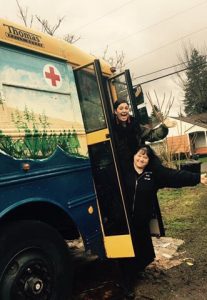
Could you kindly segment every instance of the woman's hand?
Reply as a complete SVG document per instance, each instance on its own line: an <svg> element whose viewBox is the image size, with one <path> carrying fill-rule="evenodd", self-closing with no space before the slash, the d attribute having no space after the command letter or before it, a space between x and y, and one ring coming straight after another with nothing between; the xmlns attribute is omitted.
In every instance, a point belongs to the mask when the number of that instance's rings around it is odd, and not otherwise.
<svg viewBox="0 0 207 300"><path fill-rule="evenodd" d="M201 183L205 185L207 185L207 178L206 173L204 174L202 174L200 179L200 183Z"/></svg>

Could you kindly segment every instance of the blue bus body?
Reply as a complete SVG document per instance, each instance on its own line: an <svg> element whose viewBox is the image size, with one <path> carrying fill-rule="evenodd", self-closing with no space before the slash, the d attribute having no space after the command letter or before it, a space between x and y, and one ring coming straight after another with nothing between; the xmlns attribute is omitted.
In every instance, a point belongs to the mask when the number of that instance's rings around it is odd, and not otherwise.
<svg viewBox="0 0 207 300"><path fill-rule="evenodd" d="M0 217L2 221L11 215L15 216L16 213L26 207L28 211L36 204L41 210L41 205L49 207L50 204L58 211L63 211L67 216L77 227L81 234L86 248L101 256L103 255L103 249L100 247L102 238L94 189L90 163L89 159L72 156L64 152L61 148L57 148L53 155L48 158L41 160L26 160L15 159L4 153L0 153L0 170L1 174L0 183ZM88 211L91 206L93 209L92 214ZM33 217L24 215L25 219ZM45 220L50 220L51 218L45 216ZM30 169L24 170L24 166ZM57 217L54 214L53 218Z"/></svg>

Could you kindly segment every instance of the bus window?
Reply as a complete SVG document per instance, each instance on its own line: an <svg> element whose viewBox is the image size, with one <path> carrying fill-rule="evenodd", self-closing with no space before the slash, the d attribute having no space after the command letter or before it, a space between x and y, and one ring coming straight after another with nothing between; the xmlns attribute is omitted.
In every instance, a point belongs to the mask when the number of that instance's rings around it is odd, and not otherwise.
<svg viewBox="0 0 207 300"><path fill-rule="evenodd" d="M111 81L114 87L116 92L117 98L123 98L127 100L129 100L129 97L127 87L125 76L125 74L122 74L117 77L116 77L112 80Z"/></svg>
<svg viewBox="0 0 207 300"><path fill-rule="evenodd" d="M79 95L80 105L84 123L85 129L87 133L106 128L106 124L104 116L103 108L101 104L101 101L95 74L88 72L84 70L80 70L78 73L77 80L78 86L81 86L81 90L79 87Z"/></svg>

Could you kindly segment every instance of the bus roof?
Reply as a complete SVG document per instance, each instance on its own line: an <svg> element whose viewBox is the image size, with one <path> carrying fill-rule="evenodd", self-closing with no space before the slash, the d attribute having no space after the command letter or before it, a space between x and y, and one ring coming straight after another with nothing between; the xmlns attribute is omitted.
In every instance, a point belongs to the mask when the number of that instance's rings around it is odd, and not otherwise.
<svg viewBox="0 0 207 300"><path fill-rule="evenodd" d="M87 64L94 61L95 57L92 55L88 54L72 44L65 41L37 31L9 21L4 19L0 19L0 41L9 44L27 49L54 57L59 58L65 60L71 64L75 66L79 66ZM100 60L103 73L111 74L110 67L108 63L101 59Z"/></svg>

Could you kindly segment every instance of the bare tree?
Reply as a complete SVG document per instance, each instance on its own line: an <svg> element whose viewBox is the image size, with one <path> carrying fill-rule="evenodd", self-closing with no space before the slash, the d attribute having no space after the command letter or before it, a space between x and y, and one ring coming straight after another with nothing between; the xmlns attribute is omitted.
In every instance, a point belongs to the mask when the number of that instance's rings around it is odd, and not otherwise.
<svg viewBox="0 0 207 300"><path fill-rule="evenodd" d="M182 72L179 72L180 68L180 64L182 67L182 69L184 69L188 67L188 64L190 60L191 55L193 48L194 47L190 44L188 45L184 45L183 43L182 48L182 54L178 54L177 56L178 58L179 64L176 70L179 73L176 73L176 79L174 79L174 81L183 91L185 86L186 80L186 74Z"/></svg>
<svg viewBox="0 0 207 300"><path fill-rule="evenodd" d="M115 55L113 56L109 56L107 55L108 49L108 45L107 45L104 51L104 53L102 57L104 60L108 62L111 66L116 68L116 70L120 72L124 69L125 65L124 58L125 60L125 55L122 50L119 54L118 51L115 51Z"/></svg>
<svg viewBox="0 0 207 300"><path fill-rule="evenodd" d="M41 25L42 27L41 31L48 34L52 36L54 36L55 33L60 26L64 18L64 17L59 18L57 24L53 25L50 25L47 19L43 19L40 17L36 15L36 18Z"/></svg>
<svg viewBox="0 0 207 300"><path fill-rule="evenodd" d="M152 108L153 115L154 115L157 120L158 123L162 122L168 117L174 101L174 97L172 97L172 92L171 92L169 97L167 100L164 92L163 98L160 102L160 100L157 95L156 91L154 89L154 96L156 100L156 106L154 101L154 104L150 93L151 92L147 92L146 95Z"/></svg>
<svg viewBox="0 0 207 300"><path fill-rule="evenodd" d="M16 0L20 16L21 19L26 27L32 27L34 22L34 19L38 21L41 25L41 31L50 35L53 36L57 33L56 32L60 27L65 17L64 16L59 18L58 19L57 23L54 25L49 24L48 20L36 15L35 18L32 14L29 18L28 9L29 8L23 8L20 4L18 0ZM63 38L66 42L71 43L71 44L77 42L80 38L80 36L77 37L73 34L69 34L68 32Z"/></svg>
<svg viewBox="0 0 207 300"><path fill-rule="evenodd" d="M42 29L41 31L46 33L52 36L54 36L57 29L61 26L62 22L63 21L65 17L63 17L59 18L57 24L53 25L49 24L48 20L40 18L39 16L36 16L36 18L41 25L42 25ZM76 36L73 34L69 34L69 33L64 36L63 35L63 39L67 42L72 44L76 42L80 39L80 36Z"/></svg>
<svg viewBox="0 0 207 300"><path fill-rule="evenodd" d="M24 8L20 5L18 0L16 0L16 1L20 15L19 17L21 18L23 22L26 27L30 27L31 28L33 24L34 16L32 15L30 16L30 20L28 20L29 18L28 14L28 10L27 6L26 8Z"/></svg>
<svg viewBox="0 0 207 300"><path fill-rule="evenodd" d="M81 37L80 36L76 36L73 34L67 34L62 38L67 42L73 44L77 42L79 40L80 40Z"/></svg>
<svg viewBox="0 0 207 300"><path fill-rule="evenodd" d="M152 108L152 112L151 116L152 126L153 127L157 126L158 123L168 124L168 127L173 127L177 126L177 122L170 119L168 117L174 101L174 97L172 95L172 91L170 94L167 100L166 97L165 92L161 100L158 96L155 90L154 91L154 95L153 100L151 95L148 91L146 94L148 100ZM180 158L178 153L175 151L179 149L176 149L172 148L168 142L168 139L165 139L160 142L156 144L154 147L152 143L152 145L159 155L163 163L164 164L169 167L176 167L177 163L177 159L179 161Z"/></svg>

